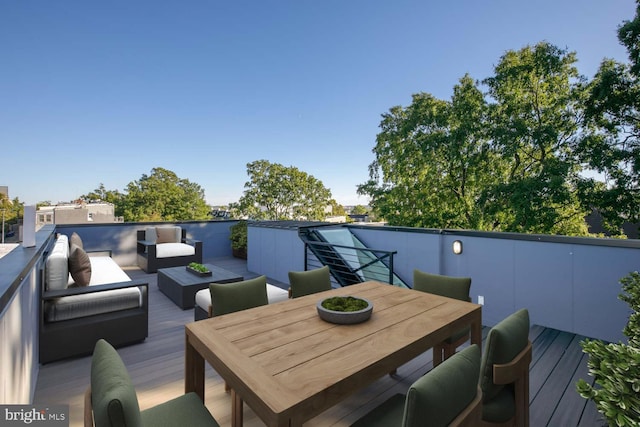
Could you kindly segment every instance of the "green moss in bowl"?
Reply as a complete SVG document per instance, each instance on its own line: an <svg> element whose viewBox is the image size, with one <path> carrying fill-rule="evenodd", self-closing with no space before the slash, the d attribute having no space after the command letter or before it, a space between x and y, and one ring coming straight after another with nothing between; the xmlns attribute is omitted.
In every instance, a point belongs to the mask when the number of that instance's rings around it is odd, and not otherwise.
<svg viewBox="0 0 640 427"><path fill-rule="evenodd" d="M357 298L348 296L346 297L334 297L323 300L322 305L325 309L334 311L345 312L350 312L359 311L364 309L368 307L368 302L362 299Z"/></svg>
<svg viewBox="0 0 640 427"><path fill-rule="evenodd" d="M331 297L317 302L317 310L320 318L330 323L343 324L351 324L364 322L370 318L372 313L373 307L372 303L366 299L348 296L343 296L339 297Z"/></svg>

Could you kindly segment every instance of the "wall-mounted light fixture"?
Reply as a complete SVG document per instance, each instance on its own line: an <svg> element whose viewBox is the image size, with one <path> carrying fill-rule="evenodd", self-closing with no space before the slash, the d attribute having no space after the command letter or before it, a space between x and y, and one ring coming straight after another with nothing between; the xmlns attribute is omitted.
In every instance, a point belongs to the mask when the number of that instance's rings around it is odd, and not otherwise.
<svg viewBox="0 0 640 427"><path fill-rule="evenodd" d="M461 254L463 251L463 245L461 241L459 240L455 240L452 245L453 253L457 255Z"/></svg>

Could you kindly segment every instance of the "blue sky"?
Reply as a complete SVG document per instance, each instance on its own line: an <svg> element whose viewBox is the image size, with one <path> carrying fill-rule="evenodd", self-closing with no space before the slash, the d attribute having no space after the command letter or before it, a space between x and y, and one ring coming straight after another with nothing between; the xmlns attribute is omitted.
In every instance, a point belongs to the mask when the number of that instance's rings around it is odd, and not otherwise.
<svg viewBox="0 0 640 427"><path fill-rule="evenodd" d="M381 115L396 105L409 105L413 93L424 92L449 100L454 85L466 72L476 79L488 78L503 53L545 40L577 53L579 72L591 79L604 56L627 62L626 52L616 38L616 26L635 15L634 0L451 1L307 0L288 1L148 0L106 1L3 0L0 4L0 183L9 187L9 195L31 205L44 200L69 201L104 184L107 189L123 191L128 183L160 166L202 186L209 204L225 204L238 200L248 179L245 164L260 159L295 167L321 180L340 204L366 204L368 200L356 194L356 185L366 182Z"/></svg>

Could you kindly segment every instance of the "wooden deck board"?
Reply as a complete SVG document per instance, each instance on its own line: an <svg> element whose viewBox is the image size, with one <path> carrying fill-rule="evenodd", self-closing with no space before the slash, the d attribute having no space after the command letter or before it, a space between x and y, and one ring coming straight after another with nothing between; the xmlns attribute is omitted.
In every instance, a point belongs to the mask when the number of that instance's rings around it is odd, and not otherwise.
<svg viewBox="0 0 640 427"><path fill-rule="evenodd" d="M599 426L603 424L594 404L580 397L575 390L575 382L580 378L592 380L587 374L586 355L582 353L579 343L584 337L534 325L530 329L530 338L533 344L533 358L530 371L531 426ZM135 267L124 270L134 279L149 278L149 336L145 342L117 349L128 369L137 392L141 409L145 409L178 396L184 392L184 325L193 321L193 310L181 310L157 289L156 274L146 274ZM383 377L305 424L312 427L347 426L396 393L404 393L413 382L433 367L430 350L399 368L396 375ZM70 409L70 427L82 427L83 394L89 383L90 356L56 362L41 366L34 398L34 403L68 404ZM206 405L222 427L231 425L231 396L224 392L224 382L211 367L207 366L205 372L205 385ZM206 260L249 278L257 275L246 270L246 262L233 258ZM264 425L245 404L244 414L245 426L256 427ZM483 341L491 328L485 327L483 331ZM269 282L286 288L284 284L269 279Z"/></svg>

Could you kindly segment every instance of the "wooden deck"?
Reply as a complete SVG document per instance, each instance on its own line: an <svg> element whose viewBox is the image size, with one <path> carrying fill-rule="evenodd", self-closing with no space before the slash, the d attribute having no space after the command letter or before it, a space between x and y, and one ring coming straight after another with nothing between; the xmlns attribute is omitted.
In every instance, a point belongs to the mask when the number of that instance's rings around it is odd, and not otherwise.
<svg viewBox="0 0 640 427"><path fill-rule="evenodd" d="M529 336L533 344L533 358L530 369L530 404L531 426L600 426L604 424L594 405L579 396L575 390L575 383L579 378L592 379L587 374L586 356L578 343L585 337L533 325ZM136 268L125 269L133 279L144 278L149 279L149 336L146 342L118 349L128 369L137 391L141 410L176 397L184 392L184 324L193 321L193 309L181 310L157 289L156 274L147 274ZM397 375L384 377L305 424L309 426L347 426L395 393L404 392L420 376L432 368L431 351L398 368ZM82 426L83 394L89 383L90 369L90 356L57 362L41 366L33 403L68 404L70 409L70 427ZM230 426L231 405L230 395L224 392L224 383L211 367L206 367L206 406L222 426ZM246 271L246 262L233 258L223 258L206 261L241 274L247 278L256 276ZM246 426L264 426L246 404L244 416ZM490 328L484 327L483 337ZM284 285L270 279L273 284Z"/></svg>

